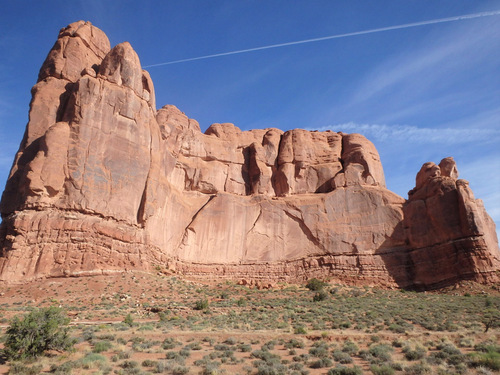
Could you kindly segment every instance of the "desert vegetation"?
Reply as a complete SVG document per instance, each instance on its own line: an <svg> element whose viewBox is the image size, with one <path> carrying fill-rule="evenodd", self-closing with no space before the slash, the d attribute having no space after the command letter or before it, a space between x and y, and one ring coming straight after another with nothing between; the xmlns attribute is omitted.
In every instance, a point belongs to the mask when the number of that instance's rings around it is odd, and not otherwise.
<svg viewBox="0 0 500 375"><path fill-rule="evenodd" d="M0 373L10 374L259 374L492 374L500 372L500 333L498 327L498 312L500 308L500 294L496 286L480 286L465 283L457 289L430 293L335 285L319 280L311 280L305 285L277 285L269 289L252 288L227 282L211 285L190 282L159 272L155 274L124 274L115 276L42 281L22 286L4 286L0 297L2 332L2 362Z"/></svg>

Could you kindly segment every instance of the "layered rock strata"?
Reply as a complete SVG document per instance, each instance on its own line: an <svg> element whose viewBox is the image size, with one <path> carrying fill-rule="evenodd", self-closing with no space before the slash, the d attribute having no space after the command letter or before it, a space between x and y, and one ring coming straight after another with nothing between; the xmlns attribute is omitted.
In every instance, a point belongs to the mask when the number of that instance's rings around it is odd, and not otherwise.
<svg viewBox="0 0 500 375"><path fill-rule="evenodd" d="M352 284L431 288L464 279L486 282L498 279L499 253L494 224L463 180L459 180L453 159L444 159L439 166L427 162L417 176L417 184L407 201L386 189L379 156L373 144L359 134L270 129L243 131L231 124L213 124L202 134L199 124L170 104L156 111L153 83L129 43L122 43L111 49L106 35L88 22L78 21L63 29L41 69L30 106L30 119L0 204L3 222L0 227L0 280L17 283L40 277L72 276L159 268L196 278L230 279L246 283L273 283L277 281L301 281L315 276Z"/></svg>

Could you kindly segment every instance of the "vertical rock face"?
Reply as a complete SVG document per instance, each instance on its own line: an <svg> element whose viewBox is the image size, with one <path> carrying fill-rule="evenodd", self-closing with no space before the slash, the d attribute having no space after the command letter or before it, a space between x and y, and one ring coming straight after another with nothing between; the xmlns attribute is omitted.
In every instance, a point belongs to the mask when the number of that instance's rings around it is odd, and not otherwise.
<svg viewBox="0 0 500 375"><path fill-rule="evenodd" d="M127 267L147 268L141 259L145 246L145 234L137 225L151 161L152 125L155 121L155 115L153 86L148 74L142 71L138 57L128 43L123 43L110 50L109 42L104 33L87 22L80 21L61 30L59 37L41 69L38 83L34 86L28 126L0 204L3 219L1 236L2 250L2 277L7 280L85 272L98 272L102 269L117 270Z"/></svg>
<svg viewBox="0 0 500 375"><path fill-rule="evenodd" d="M467 181L458 179L458 173L454 159L450 157L442 160L439 165L430 162L423 165L416 178L416 186L409 194L409 198L404 207L404 224L410 250L410 257L414 266L414 279L418 287L425 288L442 285L462 279L471 278L487 280L499 266L498 242L493 221L487 214L481 200L475 199Z"/></svg>
<svg viewBox="0 0 500 375"><path fill-rule="evenodd" d="M140 67L139 58L127 41L111 49L104 33L89 23L81 21L64 28L42 67L34 89L27 128L0 204L3 222L0 227L0 280L18 282L40 277L118 272L129 269L150 270L157 265L191 277L241 280L246 283L302 280L315 276L356 284L430 288L465 278L481 281L494 280L499 264L495 226L463 180L457 180L458 173L451 157L439 164L424 163L408 202L386 189L381 161L373 144L361 135L296 129L284 132L278 129L242 131L232 124L212 124L203 135L198 123L170 104L156 111L154 88L149 74Z"/></svg>
<svg viewBox="0 0 500 375"><path fill-rule="evenodd" d="M55 181L53 176L58 175L55 179L60 180L65 175L60 173L61 166L65 165L63 148L67 146L67 136L69 131L61 121L73 86L79 80L82 73L86 71L95 75L95 69L109 51L110 45L106 35L88 22L79 21L68 26L60 31L59 37L44 62L40 71L37 84L32 88L32 98L29 115L29 123L19 150L15 158L14 164L4 195L10 199L3 199L0 206L2 212L12 212L33 201L32 197L37 197L53 195L57 193L52 185ZM47 179L48 183L46 188L40 178ZM51 159L59 159L54 167ZM59 188L60 181L56 181Z"/></svg>

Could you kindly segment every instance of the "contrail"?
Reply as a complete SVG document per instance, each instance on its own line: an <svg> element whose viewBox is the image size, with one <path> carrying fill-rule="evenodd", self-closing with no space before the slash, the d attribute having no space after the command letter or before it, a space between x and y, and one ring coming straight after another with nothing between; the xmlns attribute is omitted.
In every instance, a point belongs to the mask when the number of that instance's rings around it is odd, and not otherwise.
<svg viewBox="0 0 500 375"><path fill-rule="evenodd" d="M226 52L178 60L148 65L144 66L144 68L148 68L193 61L218 57L245 53L294 45L316 42L333 39L376 33L381 32L415 27L434 24L457 21L482 17L493 16L500 15L500 10L497 11L483 12L463 15L459 16L444 18L405 24L379 28L347 33L296 41L276 44L258 47L240 50Z"/></svg>

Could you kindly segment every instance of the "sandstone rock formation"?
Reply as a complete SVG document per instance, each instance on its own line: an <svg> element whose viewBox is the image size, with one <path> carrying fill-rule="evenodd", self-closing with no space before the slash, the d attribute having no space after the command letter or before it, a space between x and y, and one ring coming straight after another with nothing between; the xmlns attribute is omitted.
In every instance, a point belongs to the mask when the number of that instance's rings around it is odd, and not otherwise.
<svg viewBox="0 0 500 375"><path fill-rule="evenodd" d="M479 280L484 277L486 282L488 272L492 273L498 269L498 243L493 220L487 215L481 200L476 200L466 181L458 179L458 172L453 158L449 157L442 160L439 165L430 162L423 165L416 178L416 187L409 192L409 198L403 207L404 223L411 261L413 265L414 283L422 287L443 285L457 280L472 278Z"/></svg>
<svg viewBox="0 0 500 375"><path fill-rule="evenodd" d="M278 281L299 281L318 276L346 283L422 288L433 288L465 278L485 282L497 279L500 260L494 224L463 180L457 180L458 173L451 157L439 164L424 163L408 201L387 190L378 153L373 144L359 134L270 129L243 131L232 124L212 124L203 135L197 122L170 104L156 111L153 83L129 43L122 43L111 49L105 34L88 22L78 21L61 30L57 41L40 70L39 79L33 90L29 122L0 204L3 222L0 227L0 280L16 283L36 278L154 269L158 267L195 278L231 279L245 283L272 283Z"/></svg>

